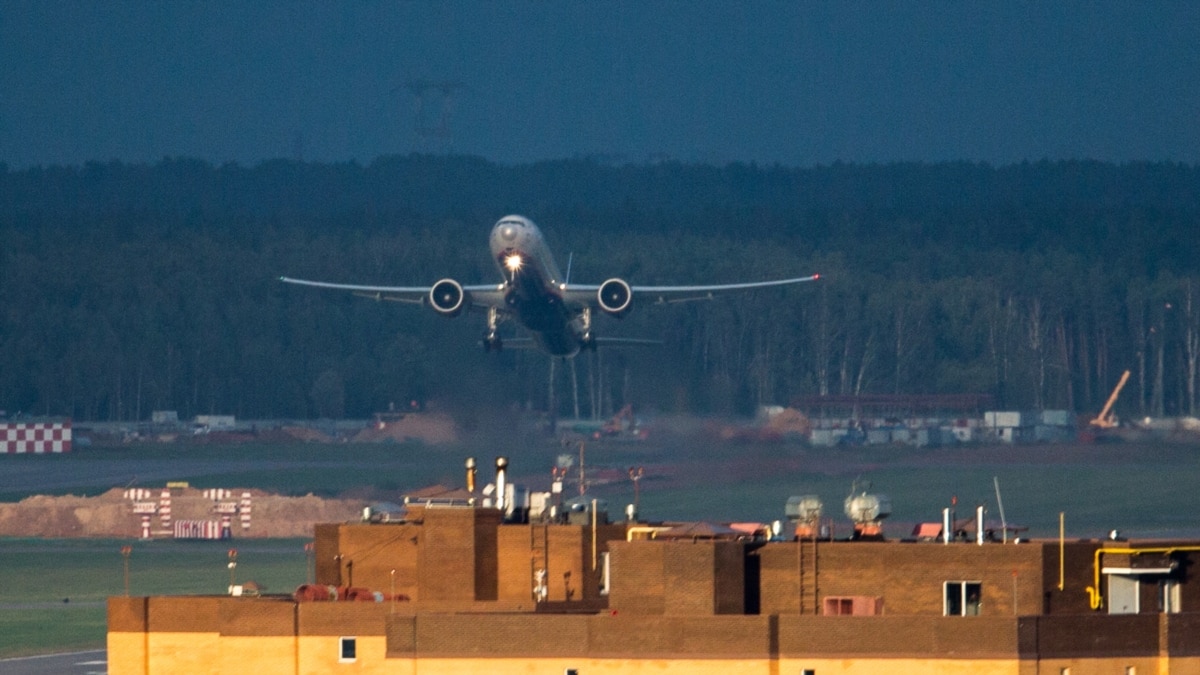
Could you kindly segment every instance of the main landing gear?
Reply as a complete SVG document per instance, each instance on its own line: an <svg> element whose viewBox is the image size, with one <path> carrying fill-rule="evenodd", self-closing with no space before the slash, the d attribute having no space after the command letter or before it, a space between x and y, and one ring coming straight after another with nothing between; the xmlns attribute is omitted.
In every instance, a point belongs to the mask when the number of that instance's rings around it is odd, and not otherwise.
<svg viewBox="0 0 1200 675"><path fill-rule="evenodd" d="M500 351L503 345L502 340L498 333L498 326L500 322L500 313L496 307L488 307L487 327L482 342L485 352Z"/></svg>

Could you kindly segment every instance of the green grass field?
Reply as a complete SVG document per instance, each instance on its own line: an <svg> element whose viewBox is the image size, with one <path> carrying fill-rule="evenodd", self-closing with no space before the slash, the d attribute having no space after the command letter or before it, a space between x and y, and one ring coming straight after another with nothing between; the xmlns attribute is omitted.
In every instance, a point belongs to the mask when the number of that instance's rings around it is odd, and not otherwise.
<svg viewBox="0 0 1200 675"><path fill-rule="evenodd" d="M267 592L289 593L307 580L307 559L303 547L305 540L274 540L227 542L146 542L107 540L72 540L0 539L0 658L42 653L103 647L105 639L105 598L125 594L123 546L132 546L129 562L129 591L131 595L187 594L224 594L229 584L228 552L231 547L238 549L236 576L238 584L251 579L266 587Z"/></svg>

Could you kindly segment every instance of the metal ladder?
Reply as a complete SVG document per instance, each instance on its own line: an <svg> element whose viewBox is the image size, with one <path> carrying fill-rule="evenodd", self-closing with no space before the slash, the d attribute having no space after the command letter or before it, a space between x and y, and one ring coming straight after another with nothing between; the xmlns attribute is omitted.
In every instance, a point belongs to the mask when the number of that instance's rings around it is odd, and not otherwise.
<svg viewBox="0 0 1200 675"><path fill-rule="evenodd" d="M530 569L531 591L532 599L536 602L545 602L548 598L549 590L548 547L548 524L530 524L530 554L531 564Z"/></svg>

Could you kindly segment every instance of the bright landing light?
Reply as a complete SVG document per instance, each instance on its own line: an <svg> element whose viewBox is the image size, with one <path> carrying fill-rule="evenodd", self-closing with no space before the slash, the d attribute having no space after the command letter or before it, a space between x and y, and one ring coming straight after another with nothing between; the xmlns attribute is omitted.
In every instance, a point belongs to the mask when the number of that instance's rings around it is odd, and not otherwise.
<svg viewBox="0 0 1200 675"><path fill-rule="evenodd" d="M507 256L504 262L507 269L515 273L522 265L522 259L520 255L515 254Z"/></svg>

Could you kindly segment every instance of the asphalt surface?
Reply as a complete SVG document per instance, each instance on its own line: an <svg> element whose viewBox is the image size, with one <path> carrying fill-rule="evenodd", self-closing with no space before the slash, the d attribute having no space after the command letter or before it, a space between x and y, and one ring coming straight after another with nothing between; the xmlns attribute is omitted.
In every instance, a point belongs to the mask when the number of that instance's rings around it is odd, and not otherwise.
<svg viewBox="0 0 1200 675"><path fill-rule="evenodd" d="M106 650L93 650L7 659L0 659L0 671L6 675L105 675L107 671Z"/></svg>

